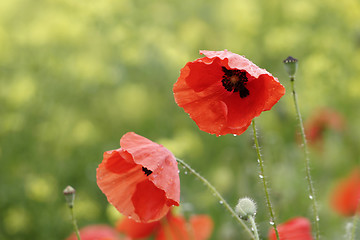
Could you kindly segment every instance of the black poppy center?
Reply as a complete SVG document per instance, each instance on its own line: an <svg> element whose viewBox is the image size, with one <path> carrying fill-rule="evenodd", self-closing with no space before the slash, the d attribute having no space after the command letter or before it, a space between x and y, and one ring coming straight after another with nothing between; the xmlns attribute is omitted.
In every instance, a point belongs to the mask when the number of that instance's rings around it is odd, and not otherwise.
<svg viewBox="0 0 360 240"><path fill-rule="evenodd" d="M243 98L247 97L249 95L249 91L246 87L246 83L248 82L248 78L246 76L246 71L236 70L230 70L224 67L221 68L224 73L222 80L222 84L227 91L232 92L239 92L240 97Z"/></svg>
<svg viewBox="0 0 360 240"><path fill-rule="evenodd" d="M149 176L152 172L152 171L144 167L142 167L142 171L146 174L145 175Z"/></svg>

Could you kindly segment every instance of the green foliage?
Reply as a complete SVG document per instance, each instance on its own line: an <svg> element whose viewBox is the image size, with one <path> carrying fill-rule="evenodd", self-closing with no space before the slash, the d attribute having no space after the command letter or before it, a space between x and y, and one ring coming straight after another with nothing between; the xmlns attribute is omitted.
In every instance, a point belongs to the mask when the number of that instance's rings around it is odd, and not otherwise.
<svg viewBox="0 0 360 240"><path fill-rule="evenodd" d="M93 223L113 223L106 199L96 185L95 172L104 151L119 148L119 139L125 132L132 131L163 144L191 165L217 186L234 207L240 197L249 196L257 202L260 235L265 238L270 227L262 189L257 176L257 163L250 130L240 136L215 137L201 131L173 101L172 87L185 63L198 58L198 49L217 50L226 49L245 56L277 77L288 89L290 85L281 61L290 55L300 60L296 82L301 109L306 120L318 108L326 106L339 110L346 117L346 130L340 134L328 132L322 152L311 148L313 176L320 206L321 230L326 239L338 239L344 235L345 222L349 220L339 216L329 207L329 193L337 180L359 163L360 149L359 103L360 99L360 30L359 26L360 2L355 0L317 2L309 0L300 1L262 0L218 0L181 1L109 0L105 1L85 0L4 0L0 4L0 239L64 239L72 230L62 191L69 184L76 188L75 212L80 227ZM295 139L297 124L289 90L272 111L263 113L259 120L261 144L275 210L279 223L295 216L311 217L310 204L307 195L302 152ZM212 239L241 239L243 232L203 186L193 177L181 170L182 202L192 204L194 213L206 213L213 217L216 228Z"/></svg>

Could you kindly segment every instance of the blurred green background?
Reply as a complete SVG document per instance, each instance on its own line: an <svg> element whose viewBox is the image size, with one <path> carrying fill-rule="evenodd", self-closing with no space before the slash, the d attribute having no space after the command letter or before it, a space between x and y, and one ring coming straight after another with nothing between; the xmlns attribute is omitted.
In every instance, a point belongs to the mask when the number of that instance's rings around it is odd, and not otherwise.
<svg viewBox="0 0 360 240"><path fill-rule="evenodd" d="M72 228L68 211L61 191L69 184L76 188L77 194L75 211L80 227L96 223L114 224L114 215L96 184L95 171L104 151L119 148L119 139L126 132L133 131L167 147L178 157L186 161L212 182L234 207L239 197L250 196L257 202L259 210L257 216L260 233L264 239L270 227L262 188L258 179L258 171L251 129L242 135L216 137L200 131L192 120L174 103L172 87L185 63L198 58L200 49L215 50L226 49L245 56L277 77L289 91L271 111L265 112L257 119L263 155L270 184L274 208L279 222L298 216L312 217L305 178L302 150L296 140L297 123L289 89L290 85L281 61L290 55L299 59L297 86L302 114L305 120L322 107L329 107L341 113L347 121L344 132L327 131L322 151L310 147L314 181L320 208L321 232L325 239L338 239L345 235L345 226L351 219L340 216L329 207L329 196L335 183L359 163L360 149L360 2L356 0L330 1L296 0L197 0L166 1L162 0L108 0L102 1L86 0L1 0L0 6L0 239L63 239L71 233ZM247 239L247 236L205 187L197 179L181 170L181 198L184 212L209 214L215 221L215 229L212 239Z"/></svg>

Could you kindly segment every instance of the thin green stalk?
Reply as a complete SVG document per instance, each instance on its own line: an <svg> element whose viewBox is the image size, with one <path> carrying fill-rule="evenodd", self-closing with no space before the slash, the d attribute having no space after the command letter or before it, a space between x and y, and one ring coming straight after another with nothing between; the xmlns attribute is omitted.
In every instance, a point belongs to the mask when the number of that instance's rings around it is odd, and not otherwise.
<svg viewBox="0 0 360 240"><path fill-rule="evenodd" d="M351 237L350 239L353 240L355 240L356 232L357 223L359 218L360 202L360 201L359 201L355 214L353 218L352 226Z"/></svg>
<svg viewBox="0 0 360 240"><path fill-rule="evenodd" d="M309 197L312 203L313 214L315 226L315 232L316 240L320 240L319 222L319 218L316 199L315 192L311 176L310 160L308 150L305 132L301 115L298 103L297 96L295 89L295 77L291 75L290 80L292 89L292 93L296 112L299 123L303 145L303 147L305 158L304 157L305 165L306 178L307 180L309 193Z"/></svg>
<svg viewBox="0 0 360 240"><path fill-rule="evenodd" d="M264 172L264 162L263 162L258 141L256 129L255 121L253 118L252 123L254 139L255 144L257 153L258 161L260 169L260 173L259 176L262 182L265 194L267 204L270 216L270 223L273 227L274 228L277 240L279 240L279 233L278 233L276 221L275 216L270 199L269 190Z"/></svg>
<svg viewBox="0 0 360 240"><path fill-rule="evenodd" d="M82 240L81 239L79 231L76 220L74 214L73 207L69 207L70 209L71 214L72 222L74 229L76 235L78 240Z"/></svg>
<svg viewBox="0 0 360 240"><path fill-rule="evenodd" d="M356 227L358 220L359 217L357 216L359 215L355 215L353 219L352 227L351 236L351 240L355 240L356 232Z"/></svg>
<svg viewBox="0 0 360 240"><path fill-rule="evenodd" d="M177 162L179 163L190 172L194 175L206 185L219 200L220 204L222 204L237 221L240 225L242 225L251 238L255 240L254 234L251 231L241 218L239 217L233 209L226 201L216 189L213 185L211 185L209 181L203 177L197 172L193 169L186 163L183 160L176 158Z"/></svg>
<svg viewBox="0 0 360 240"><path fill-rule="evenodd" d="M251 224L255 237L256 240L260 240L258 233L257 227L256 225L255 218L253 216L249 216L249 220Z"/></svg>

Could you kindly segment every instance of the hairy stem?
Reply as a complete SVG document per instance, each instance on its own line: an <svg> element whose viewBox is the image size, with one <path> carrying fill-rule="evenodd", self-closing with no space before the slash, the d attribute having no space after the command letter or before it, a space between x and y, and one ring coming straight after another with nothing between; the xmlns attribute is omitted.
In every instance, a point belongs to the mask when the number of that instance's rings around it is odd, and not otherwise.
<svg viewBox="0 0 360 240"><path fill-rule="evenodd" d="M276 221L275 216L270 199L269 190L269 188L266 179L267 178L264 173L264 164L260 151L260 149L258 141L256 129L255 121L253 118L252 122L253 132L255 145L257 154L260 171L259 176L262 182L265 194L267 204L269 213L270 215L270 223L273 227L274 228L277 240L279 240L279 233L278 233Z"/></svg>
<svg viewBox="0 0 360 240"><path fill-rule="evenodd" d="M73 227L78 240L82 240L81 239L79 231L75 217L73 209L73 207L69 207L70 209L72 221Z"/></svg>
<svg viewBox="0 0 360 240"><path fill-rule="evenodd" d="M355 214L353 218L352 226L351 237L350 239L353 240L355 240L356 232L357 223L359 218L360 202L360 201L359 201Z"/></svg>
<svg viewBox="0 0 360 240"><path fill-rule="evenodd" d="M252 239L256 239L255 238L253 234L246 224L244 222L236 213L233 209L226 201L216 189L213 185L211 185L209 181L203 177L197 172L193 169L186 163L183 160L176 158L177 162L180 164L190 172L194 175L207 186L214 195L215 196L219 199L219 201L229 212L237 221L240 225L244 227L245 230L249 235Z"/></svg>
<svg viewBox="0 0 360 240"><path fill-rule="evenodd" d="M311 176L310 160L308 150L305 132L301 115L298 103L297 96L295 89L295 77L290 77L293 99L297 116L298 119L301 132L301 136L303 145L304 155L306 177L308 186L309 193L309 197L312 203L312 207L315 226L315 232L316 240L319 240L320 236L319 225L319 218L316 199L315 192Z"/></svg>
<svg viewBox="0 0 360 240"><path fill-rule="evenodd" d="M256 225L255 218L253 216L249 216L249 220L251 224L255 237L256 240L259 240L260 239L258 233L257 227Z"/></svg>

